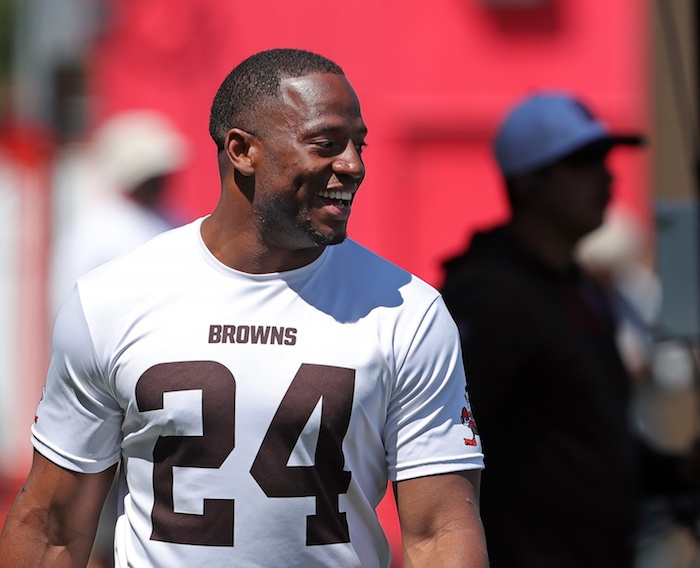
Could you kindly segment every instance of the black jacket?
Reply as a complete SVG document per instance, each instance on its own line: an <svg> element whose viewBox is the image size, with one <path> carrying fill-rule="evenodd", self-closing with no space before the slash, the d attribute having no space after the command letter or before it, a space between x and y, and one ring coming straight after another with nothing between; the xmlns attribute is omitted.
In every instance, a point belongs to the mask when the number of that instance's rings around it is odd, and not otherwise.
<svg viewBox="0 0 700 568"><path fill-rule="evenodd" d="M639 484L636 445L630 426L629 405L631 383L615 344L612 312L602 291L573 264L566 272L552 270L524 249L501 228L474 236L468 252L448 262L442 294L460 328L471 400L487 462L482 478L481 507L492 568L553 568L628 567L632 565L633 533L636 527Z"/></svg>

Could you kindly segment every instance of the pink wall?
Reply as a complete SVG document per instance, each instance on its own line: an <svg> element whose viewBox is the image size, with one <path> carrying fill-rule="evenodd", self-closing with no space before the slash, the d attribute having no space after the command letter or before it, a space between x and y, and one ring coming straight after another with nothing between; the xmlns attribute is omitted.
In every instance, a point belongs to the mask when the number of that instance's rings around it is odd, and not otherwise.
<svg viewBox="0 0 700 568"><path fill-rule="evenodd" d="M492 7L506 0L435 0L429 3L412 0L358 0L343 4L314 0L242 2L211 0L114 0L112 32L104 37L92 66L96 118L132 106L153 106L168 112L196 144L192 165L177 179L170 198L187 219L207 213L214 206L218 193L214 148L207 135L208 107L221 78L241 59L256 51L273 47L296 47L315 50L339 62L359 93L370 132L366 154L367 178L358 198L350 228L353 237L433 283L441 283L440 260L460 248L474 228L502 219L507 213L487 143L506 107L519 96L536 89L559 87L577 92L614 126L647 128L649 99L647 70L649 66L648 6L645 0L617 0L613 2L585 2L578 0L541 0L537 8L506 9ZM621 150L612 163L618 174L617 198L648 217L648 155Z"/></svg>

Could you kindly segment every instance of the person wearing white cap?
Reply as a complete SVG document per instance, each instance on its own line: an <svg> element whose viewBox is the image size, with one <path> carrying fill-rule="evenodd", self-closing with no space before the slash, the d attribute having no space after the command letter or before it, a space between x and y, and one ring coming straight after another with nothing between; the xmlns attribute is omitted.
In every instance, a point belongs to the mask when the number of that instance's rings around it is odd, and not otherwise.
<svg viewBox="0 0 700 568"><path fill-rule="evenodd" d="M56 313L78 278L100 265L126 253L173 226L162 212L162 200L169 176L181 170L185 165L189 152L188 141L168 118L158 111L147 109L133 109L116 114L100 124L91 138L86 157L102 186L94 201L85 207L66 231L60 234L53 248L51 262L51 310Z"/></svg>
<svg viewBox="0 0 700 568"><path fill-rule="evenodd" d="M615 343L615 323L605 295L578 266L573 257L580 238L600 226L611 195L612 175L604 160L615 146L642 144L642 136L614 134L577 99L559 91L528 96L511 110L495 136L494 151L513 214L505 225L475 235L466 251L445 263L444 299L459 326L474 415L483 441L486 465L482 480L482 514L492 568L589 568L593 566L628 568L633 565L633 537L637 520L640 461L649 459L650 485L680 488L686 481L680 476L681 459L642 451L627 421L631 382Z"/></svg>

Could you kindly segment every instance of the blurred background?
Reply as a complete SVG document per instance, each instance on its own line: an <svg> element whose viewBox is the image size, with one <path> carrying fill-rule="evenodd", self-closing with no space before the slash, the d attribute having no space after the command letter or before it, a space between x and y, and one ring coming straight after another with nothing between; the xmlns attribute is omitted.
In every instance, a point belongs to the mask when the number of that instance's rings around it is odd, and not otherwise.
<svg viewBox="0 0 700 568"><path fill-rule="evenodd" d="M617 0L611 3L576 0L441 0L428 3L411 0L362 0L341 4L318 0L263 0L248 2L213 0L0 0L0 523L32 459L29 432L47 368L51 326L56 307L50 280L57 242L104 192L106 167L90 160L93 136L102 123L131 109L157 111L188 142L187 158L169 173L159 211L171 226L195 219L213 209L219 193L215 146L207 136L209 105L223 77L242 59L261 49L292 46L317 51L340 63L358 93L369 132L366 156L367 176L354 208L350 236L438 287L442 281L441 261L461 250L474 231L503 220L508 212L489 141L509 105L522 96L536 90L563 89L577 94L614 129L646 132L650 142L642 153L621 149L614 153L615 195L607 224L589 247L596 259L607 267L632 263L643 266L654 284L643 288L641 302L649 307L653 340L647 355L650 372L639 379L638 424L659 446L682 450L690 443L698 427L697 339L699 334L697 197L698 193L698 2L691 0ZM697 521L680 522L660 503L650 503L647 530L640 534L641 566L698 566Z"/></svg>

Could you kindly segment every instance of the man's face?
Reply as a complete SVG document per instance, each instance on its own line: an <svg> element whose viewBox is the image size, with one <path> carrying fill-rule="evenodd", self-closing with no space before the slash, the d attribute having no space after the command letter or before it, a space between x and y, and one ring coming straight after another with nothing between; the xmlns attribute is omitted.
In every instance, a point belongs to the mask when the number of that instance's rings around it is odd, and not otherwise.
<svg viewBox="0 0 700 568"><path fill-rule="evenodd" d="M544 171L541 194L537 196L540 212L545 214L551 223L559 227L560 231L575 241L602 225L605 210L610 200L612 177L606 165L606 158L609 148L596 148L596 149L576 155L561 161Z"/></svg>
<svg viewBox="0 0 700 568"><path fill-rule="evenodd" d="M296 250L340 243L345 239L347 224L355 194L364 177L365 171L361 156L366 134L366 128L361 115L359 101L345 76L330 74L312 74L304 77L284 79L281 84L281 98L267 115L267 125L258 136L261 143L262 159L255 173L255 194L253 200L253 208L265 242L270 246L283 250Z"/></svg>

